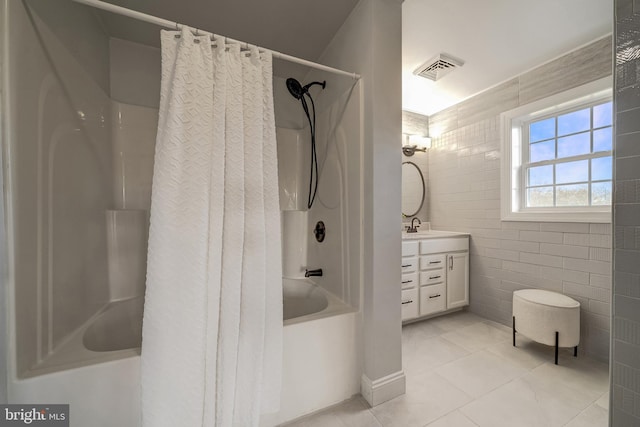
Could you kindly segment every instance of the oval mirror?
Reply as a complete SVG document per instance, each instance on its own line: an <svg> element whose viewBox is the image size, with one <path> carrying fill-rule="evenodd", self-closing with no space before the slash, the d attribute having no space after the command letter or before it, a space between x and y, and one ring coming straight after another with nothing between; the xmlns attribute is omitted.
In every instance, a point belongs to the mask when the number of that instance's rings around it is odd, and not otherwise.
<svg viewBox="0 0 640 427"><path fill-rule="evenodd" d="M425 186L422 173L419 167L415 163L408 161L402 162L402 214L406 217L416 216L423 206L425 195Z"/></svg>

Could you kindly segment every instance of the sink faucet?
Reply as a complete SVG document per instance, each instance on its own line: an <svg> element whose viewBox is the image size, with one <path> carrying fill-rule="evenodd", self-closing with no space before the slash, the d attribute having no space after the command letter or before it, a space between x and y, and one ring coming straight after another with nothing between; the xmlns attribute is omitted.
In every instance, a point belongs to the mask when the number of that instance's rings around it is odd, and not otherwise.
<svg viewBox="0 0 640 427"><path fill-rule="evenodd" d="M323 276L323 270L321 269L316 269L310 270L306 269L305 272L305 276L306 278L316 276L320 277Z"/></svg>
<svg viewBox="0 0 640 427"><path fill-rule="evenodd" d="M411 226L408 226L407 229L407 233L415 233L419 230L416 228L420 226L421 222L420 218L414 217L411 222ZM414 223L417 219L418 222L418 225L414 225Z"/></svg>

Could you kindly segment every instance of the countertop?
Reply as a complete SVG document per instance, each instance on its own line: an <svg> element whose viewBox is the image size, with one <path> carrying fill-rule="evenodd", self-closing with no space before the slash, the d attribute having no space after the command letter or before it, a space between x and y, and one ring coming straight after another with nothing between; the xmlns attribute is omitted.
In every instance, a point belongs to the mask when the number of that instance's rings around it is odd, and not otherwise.
<svg viewBox="0 0 640 427"><path fill-rule="evenodd" d="M407 233L406 231L402 231L402 240L428 239L444 238L453 237L462 237L469 236L469 233L464 233L447 231L435 230L426 230L422 231L420 230L415 233Z"/></svg>

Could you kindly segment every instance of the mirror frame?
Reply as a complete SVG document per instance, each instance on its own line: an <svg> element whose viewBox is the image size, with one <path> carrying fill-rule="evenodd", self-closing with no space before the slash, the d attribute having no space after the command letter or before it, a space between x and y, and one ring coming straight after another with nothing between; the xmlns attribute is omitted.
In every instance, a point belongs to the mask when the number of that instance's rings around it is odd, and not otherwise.
<svg viewBox="0 0 640 427"><path fill-rule="evenodd" d="M419 174L421 180L422 186L422 197L419 206L416 211L411 214L406 214L402 212L403 217L412 217L418 214L422 208L424 204L426 190L425 187L424 176L418 165L416 163L409 161L404 161L401 165L408 164L409 164L416 168Z"/></svg>

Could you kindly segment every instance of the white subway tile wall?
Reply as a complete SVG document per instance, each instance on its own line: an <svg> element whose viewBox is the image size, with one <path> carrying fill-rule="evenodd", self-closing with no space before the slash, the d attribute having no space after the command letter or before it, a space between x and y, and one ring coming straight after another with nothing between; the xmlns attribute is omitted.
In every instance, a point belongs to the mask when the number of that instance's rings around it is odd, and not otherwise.
<svg viewBox="0 0 640 427"><path fill-rule="evenodd" d="M640 50L640 3L632 0L615 0L616 23L615 30L615 81L614 104L616 115L616 139L614 153L615 160L614 227L614 267L613 306L611 402L611 427L640 426L640 57L631 53ZM594 278L598 284L601 278Z"/></svg>
<svg viewBox="0 0 640 427"><path fill-rule="evenodd" d="M611 294L611 224L516 222L502 222L499 215L500 203L500 113L532 99L531 87L547 96L611 74L611 38L607 37L543 66L546 74L534 70L429 118L429 127L438 137L433 139L429 157L430 220L433 228L471 233L470 250L470 308L473 312L509 326L512 318L512 294L514 290L526 288L548 289L569 295L581 303L581 348L592 356L604 360L609 357L609 330ZM536 75L541 79L555 68L572 68L571 78L564 79L561 72L554 72L563 82L536 83Z"/></svg>

